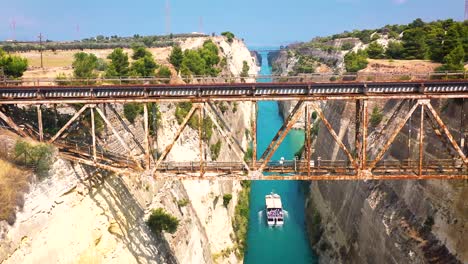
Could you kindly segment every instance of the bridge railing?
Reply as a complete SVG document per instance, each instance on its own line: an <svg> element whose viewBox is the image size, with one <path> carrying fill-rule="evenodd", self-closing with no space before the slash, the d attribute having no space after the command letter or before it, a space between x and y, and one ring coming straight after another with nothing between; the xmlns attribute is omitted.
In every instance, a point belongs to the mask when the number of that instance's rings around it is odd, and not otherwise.
<svg viewBox="0 0 468 264"><path fill-rule="evenodd" d="M293 76L267 75L231 76L219 76L215 77L205 76L176 77L172 78L145 77L97 78L90 79L68 78L34 78L0 79L0 85L7 86L77 86L100 85L154 85L177 84L208 84L231 83L279 82L303 83L308 82L313 82L326 83L355 81L359 82L404 81L435 80L468 79L468 71L456 71L454 72L416 72L412 73L402 72L383 73L379 72L366 72L338 74L330 73L320 73L300 74Z"/></svg>

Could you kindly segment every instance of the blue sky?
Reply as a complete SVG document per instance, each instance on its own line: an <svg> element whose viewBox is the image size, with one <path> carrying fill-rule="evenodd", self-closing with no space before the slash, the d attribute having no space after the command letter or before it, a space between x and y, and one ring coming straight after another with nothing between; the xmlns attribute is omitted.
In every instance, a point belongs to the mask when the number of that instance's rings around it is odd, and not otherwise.
<svg viewBox="0 0 468 264"><path fill-rule="evenodd" d="M171 28L172 33L192 32L200 30L200 19L204 33L218 32L228 30L245 39L248 44L253 46L278 45L296 41L309 40L315 36L324 36L348 30L380 27L386 24L407 23L419 17L426 21L451 18L462 21L464 13L464 0L291 0L287 1L269 0L170 0ZM75 1L59 0L0 0L0 39L12 39L13 33L11 28L12 20L16 22L16 39L25 40L33 40L41 32L46 38L54 40L69 40L94 36L100 34L126 36L136 34L144 35L153 34L162 34L166 32L165 14L166 0L79 0Z"/></svg>

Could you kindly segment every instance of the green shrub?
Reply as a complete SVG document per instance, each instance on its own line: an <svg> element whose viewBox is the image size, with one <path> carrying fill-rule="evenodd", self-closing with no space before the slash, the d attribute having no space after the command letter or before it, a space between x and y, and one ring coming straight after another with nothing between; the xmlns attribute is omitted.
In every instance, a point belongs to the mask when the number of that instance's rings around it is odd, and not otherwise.
<svg viewBox="0 0 468 264"><path fill-rule="evenodd" d="M158 209L153 209L153 210L148 220L147 219L147 224L152 232L156 234L160 234L163 230L164 231L171 233L175 233L179 224L179 220L175 217L172 215L168 213L162 208L156 208Z"/></svg>
<svg viewBox="0 0 468 264"><path fill-rule="evenodd" d="M375 127L378 125L379 125L383 118L383 115L379 108L376 106L375 105L372 112L370 121L372 126Z"/></svg>
<svg viewBox="0 0 468 264"><path fill-rule="evenodd" d="M241 184L243 188L239 194L239 198L235 210L234 218L232 223L236 241L236 256L240 259L242 259L247 243L247 233L249 218L249 201L251 181L242 181Z"/></svg>
<svg viewBox="0 0 468 264"><path fill-rule="evenodd" d="M341 49L345 51L353 49L355 45L351 42L345 42L341 47Z"/></svg>
<svg viewBox="0 0 468 264"><path fill-rule="evenodd" d="M244 161L247 162L252 160L253 155L253 151L251 147L248 147L246 152L244 156Z"/></svg>
<svg viewBox="0 0 468 264"><path fill-rule="evenodd" d="M378 43L374 41L375 42L371 42L366 50L367 54L368 54L369 58L375 59L379 59L384 58L384 53L385 51L383 46Z"/></svg>
<svg viewBox="0 0 468 264"><path fill-rule="evenodd" d="M134 123L136 117L144 112L144 108L143 104L139 103L126 103L128 104L124 104L124 115L127 120L131 123Z"/></svg>
<svg viewBox="0 0 468 264"><path fill-rule="evenodd" d="M222 144L220 140L217 140L219 141L215 144L210 146L210 151L212 160L215 161L216 161L219 156L221 148L221 144Z"/></svg>
<svg viewBox="0 0 468 264"><path fill-rule="evenodd" d="M22 140L20 140L15 143L14 154L15 155L14 159L16 163L21 165L33 167L35 172L41 176L44 176L49 170L52 163L53 147L50 145L43 143L38 144L34 145Z"/></svg>
<svg viewBox="0 0 468 264"><path fill-rule="evenodd" d="M188 205L189 201L189 200L185 198L177 201L177 205L180 207L184 207Z"/></svg>
<svg viewBox="0 0 468 264"><path fill-rule="evenodd" d="M367 57L367 52L361 50L357 52L350 52L345 55L344 59L346 70L349 72L357 72L362 69L366 68L368 64Z"/></svg>
<svg viewBox="0 0 468 264"><path fill-rule="evenodd" d="M223 32L220 34L228 39L226 40L230 43L232 43L235 37L235 36L232 32L226 31L227 32Z"/></svg>
<svg viewBox="0 0 468 264"><path fill-rule="evenodd" d="M232 198L232 194L224 194L223 197L223 204L226 208L227 207Z"/></svg>

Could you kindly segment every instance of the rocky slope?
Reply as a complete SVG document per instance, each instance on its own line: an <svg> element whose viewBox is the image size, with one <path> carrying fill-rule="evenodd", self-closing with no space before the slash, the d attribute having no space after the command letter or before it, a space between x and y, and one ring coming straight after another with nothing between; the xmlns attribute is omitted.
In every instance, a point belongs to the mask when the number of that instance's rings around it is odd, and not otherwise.
<svg viewBox="0 0 468 264"><path fill-rule="evenodd" d="M71 164L59 159L54 164L48 179L33 186L31 191L25 198L25 207L18 214L16 223L11 227L5 222L0 223L0 263L36 263L41 262L72 263L240 263L233 251L235 247L232 226L232 220L240 189L240 183L231 181L171 181L161 182L144 175L138 178L104 174L88 167ZM142 156L143 123L139 116L133 125L126 120L120 120L109 107L98 106L108 114L110 120L125 140L135 157ZM227 43L224 38L218 37L213 40L219 45L223 56L230 56L228 67L232 74L240 74L244 60L248 62L251 74L256 74L258 67L243 42L236 40L232 43ZM176 233L156 236L149 231L145 222L152 208L162 207L180 220L180 225ZM250 128L250 103L240 103L227 106L225 117L229 124L237 129L232 133L245 147L248 141L245 130ZM186 127L167 159L175 161L198 160L198 132ZM178 126L174 116L175 104L161 104L160 108L162 116L162 123L158 130L156 144L162 149L170 142ZM104 131L102 140L98 142L121 155L124 151L110 131ZM218 160L232 159L234 155L227 145L223 142ZM209 146L221 138L215 131L210 142L205 144L207 159L210 160ZM197 42L192 39L182 48L195 48L203 43L203 38ZM232 194L232 199L227 207L223 207L223 194ZM116 112L123 116L121 106L113 105ZM184 200L189 202L185 205L179 202ZM217 254L223 251L229 253Z"/></svg>

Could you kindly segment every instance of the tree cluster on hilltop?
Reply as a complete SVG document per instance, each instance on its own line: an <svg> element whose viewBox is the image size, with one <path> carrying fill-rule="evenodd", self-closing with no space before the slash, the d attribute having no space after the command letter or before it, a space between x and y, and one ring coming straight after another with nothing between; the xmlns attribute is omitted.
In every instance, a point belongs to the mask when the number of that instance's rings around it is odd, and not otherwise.
<svg viewBox="0 0 468 264"><path fill-rule="evenodd" d="M178 46L174 46L171 53L169 57L169 61L174 67L174 68L184 76L195 76L206 75L216 77L221 71L221 69L225 63L224 59L222 60L219 55L219 50L215 43L210 40L206 40L202 47L193 50L189 49L184 51Z"/></svg>
<svg viewBox="0 0 468 264"><path fill-rule="evenodd" d="M7 52L22 52L44 50L67 50L100 49L130 48L135 44L144 46L149 48L152 47L169 47L175 45L176 42L189 38L198 37L205 37L208 35L200 34L173 34L158 36L159 35L142 36L136 34L129 37L123 37L115 35L109 36L97 35L99 36L68 42L58 42L47 40L40 45L37 41L23 42L13 41L15 42L0 42L0 48Z"/></svg>
<svg viewBox="0 0 468 264"><path fill-rule="evenodd" d="M417 19L406 25L388 25L379 29L371 30L355 30L351 32L345 32L327 37L322 37L316 38L308 43L304 43L294 48L298 54L302 48L307 47L317 48L329 52L337 52L341 50L349 50L353 48L353 44L345 41L341 49L331 45L332 41L339 39L352 38L357 38L362 42L368 45L364 52L360 52L350 51L345 57L345 63L347 71L353 72L362 69L368 65L364 62L367 58L378 59L400 59L407 60L420 59L443 63L443 66L437 69L443 71L459 71L464 69L464 64L468 56L468 22L458 22L451 19L435 21L427 23L419 19ZM387 47L382 46L377 40L385 35L389 41Z"/></svg>

